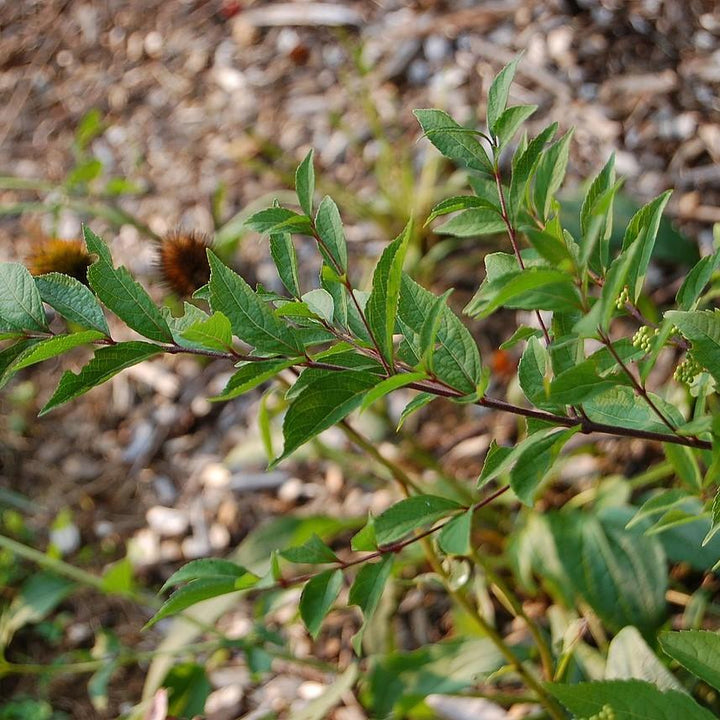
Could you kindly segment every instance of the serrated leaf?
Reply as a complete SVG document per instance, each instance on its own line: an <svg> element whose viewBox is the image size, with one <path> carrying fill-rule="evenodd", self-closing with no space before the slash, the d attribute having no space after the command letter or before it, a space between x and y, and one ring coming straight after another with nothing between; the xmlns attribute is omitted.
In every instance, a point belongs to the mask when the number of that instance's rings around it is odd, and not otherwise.
<svg viewBox="0 0 720 720"><path fill-rule="evenodd" d="M210 317L195 322L182 332L182 337L193 343L208 348L226 352L232 349L232 331L230 320L223 314L219 312L214 312Z"/></svg>
<svg viewBox="0 0 720 720"><path fill-rule="evenodd" d="M363 551L375 551L378 545L375 533L375 528L374 524L375 518L369 513L367 522L351 539L351 549L356 552Z"/></svg>
<svg viewBox="0 0 720 720"><path fill-rule="evenodd" d="M262 352L297 355L303 354L303 348L293 330L276 317L270 307L255 294L245 280L222 263L212 251L208 249L208 256L211 270L210 287L210 303L213 311L220 312L229 319L234 335Z"/></svg>
<svg viewBox="0 0 720 720"><path fill-rule="evenodd" d="M0 389L4 387L15 374L15 369L14 365L18 357L22 356L23 353L32 351L33 346L43 341L32 338L27 338L18 341L11 345L0 350Z"/></svg>
<svg viewBox="0 0 720 720"><path fill-rule="evenodd" d="M276 462L288 457L292 452L324 430L339 422L351 412L359 407L366 392L377 383L378 377L371 372L353 369L345 371L328 371L311 375L312 379L306 382L298 395L294 397L285 415L283 426L283 433L285 441L283 453Z"/></svg>
<svg viewBox="0 0 720 720"><path fill-rule="evenodd" d="M720 530L720 489L717 490L711 508L711 527L704 538L702 543L703 547L707 545Z"/></svg>
<svg viewBox="0 0 720 720"><path fill-rule="evenodd" d="M366 315L375 341L387 364L392 368L393 362L393 338L400 295L402 276L402 268L412 230L412 224L410 221L398 237L385 248L377 264L373 274L372 289L366 308Z"/></svg>
<svg viewBox="0 0 720 720"><path fill-rule="evenodd" d="M515 347L518 343L531 337L541 337L542 331L536 328L521 325L518 328L509 339L502 343L499 347L500 350L507 350Z"/></svg>
<svg viewBox="0 0 720 720"><path fill-rule="evenodd" d="M626 375L622 374L613 375L608 377L601 377L598 372L596 363L592 360L588 359L560 373L550 384L550 399L554 402L561 405L571 405L581 403L614 388L619 384L626 385L630 382Z"/></svg>
<svg viewBox="0 0 720 720"><path fill-rule="evenodd" d="M252 361L242 365L230 378L222 392L218 395L209 399L212 401L226 401L243 394L251 390L264 382L273 378L283 370L293 365L299 359L291 358L289 359L258 361Z"/></svg>
<svg viewBox="0 0 720 720"><path fill-rule="evenodd" d="M698 462L692 449L687 447L669 443L663 443L663 450L666 457L672 465L677 475L684 484L691 490L700 493L702 490L703 479Z"/></svg>
<svg viewBox="0 0 720 720"><path fill-rule="evenodd" d="M512 221L517 219L530 179L536 168L546 143L554 136L558 127L558 123L554 123L542 131L539 135L530 142L525 150L516 154L512 162L512 172L507 201L508 205L508 212Z"/></svg>
<svg viewBox="0 0 720 720"><path fill-rule="evenodd" d="M430 403L439 397L433 394L421 392L412 399L405 407L401 413L396 430L399 431L409 416L418 410Z"/></svg>
<svg viewBox="0 0 720 720"><path fill-rule="evenodd" d="M568 311L580 306L580 299L571 275L562 271L546 267L533 266L515 270L494 280L484 282L463 311L472 317L487 317L500 307L523 309L539 309L557 311Z"/></svg>
<svg viewBox="0 0 720 720"><path fill-rule="evenodd" d="M502 150L512 139L525 121L534 114L538 107L537 105L522 105L510 107L504 110L497 120L492 130L499 142L498 152Z"/></svg>
<svg viewBox="0 0 720 720"><path fill-rule="evenodd" d="M430 524L462 508L460 504L446 498L432 495L416 495L402 500L389 508L375 519L375 531L377 540L380 545L385 545L401 539L416 529Z"/></svg>
<svg viewBox="0 0 720 720"><path fill-rule="evenodd" d="M320 239L319 248L326 262L340 274L347 274L347 244L339 211L335 203L329 196L325 196L321 202L316 215L315 224L317 234Z"/></svg>
<svg viewBox="0 0 720 720"><path fill-rule="evenodd" d="M234 580L251 574L247 569L228 560L213 558L204 558L190 561L172 574L166 581L158 593L162 594L170 587L202 578L230 578Z"/></svg>
<svg viewBox="0 0 720 720"><path fill-rule="evenodd" d="M313 206L313 198L315 186L315 175L313 161L313 150L311 149L297 168L295 176L295 187L300 207L307 216L312 216Z"/></svg>
<svg viewBox="0 0 720 720"><path fill-rule="evenodd" d="M336 563L340 561L335 554L320 538L317 534L313 534L302 546L288 548L279 553L282 557L291 562L305 564L317 564Z"/></svg>
<svg viewBox="0 0 720 720"><path fill-rule="evenodd" d="M416 109L414 113L428 139L444 156L456 162L461 163L474 170L492 174L492 165L484 148L471 131L459 125L446 112L435 109Z"/></svg>
<svg viewBox="0 0 720 720"><path fill-rule="evenodd" d="M530 402L541 409L548 405L546 382L546 376L550 366L550 357L547 350L537 337L530 337L518 365L518 379L521 389Z"/></svg>
<svg viewBox="0 0 720 720"><path fill-rule="evenodd" d="M450 289L441 296L436 297L422 325L419 337L419 344L418 348L421 354L421 358L424 365L428 370L432 371L434 366L433 364L434 354L438 334L447 304L447 300L453 289Z"/></svg>
<svg viewBox="0 0 720 720"><path fill-rule="evenodd" d="M30 273L24 266L18 263L0 263L0 326L3 332L7 330L30 331L37 331L42 332L47 330L47 323L40 294Z"/></svg>
<svg viewBox="0 0 720 720"><path fill-rule="evenodd" d="M441 530L438 537L438 545L443 552L449 555L467 556L471 550L470 537L473 515L473 509L469 507L467 511L449 521Z"/></svg>
<svg viewBox="0 0 720 720"><path fill-rule="evenodd" d="M534 502L537 489L565 444L580 428L575 427L550 433L523 449L516 455L514 467L510 471L510 485L513 491L524 504L531 507Z"/></svg>
<svg viewBox="0 0 720 720"><path fill-rule="evenodd" d="M519 55L502 69L495 77L492 82L488 92L487 113L487 122L488 128L493 134L497 135L496 126L506 107L510 89L516 70L518 64L522 56Z"/></svg>
<svg viewBox="0 0 720 720"><path fill-rule="evenodd" d="M629 287L630 299L635 303L640 294L655 243L663 213L672 191L666 191L637 211L628 224L623 240L622 250L626 250L635 243L639 243L641 247L636 255L636 262L630 267L626 283Z"/></svg>
<svg viewBox="0 0 720 720"><path fill-rule="evenodd" d="M101 307L92 291L75 278L59 273L49 273L35 277L35 283L43 301L55 309L62 317L83 327L97 330L109 337L110 332Z"/></svg>
<svg viewBox="0 0 720 720"><path fill-rule="evenodd" d="M284 286L293 297L299 298L301 293L299 286L297 257L290 233L288 233L270 235L270 247L271 255L278 271L279 276Z"/></svg>
<svg viewBox="0 0 720 720"><path fill-rule="evenodd" d="M633 527L657 515L661 515L673 508L686 502L690 496L686 490L678 488L674 488L656 493L646 500L627 524L628 529Z"/></svg>
<svg viewBox="0 0 720 720"><path fill-rule="evenodd" d="M617 427L640 429L648 431L667 433L669 429L657 416L647 403L640 401L632 388L622 386L616 387L586 401L583 406L588 417L595 422L607 424ZM683 423L684 419L678 409L654 394L648 393L655 404L671 422L677 426Z"/></svg>
<svg viewBox="0 0 720 720"><path fill-rule="evenodd" d="M398 389L406 386L412 383L427 379L427 374L423 372L415 372L411 373L403 373L392 375L381 382L369 391L361 403L360 409L365 410L381 398L390 393Z"/></svg>
<svg viewBox="0 0 720 720"><path fill-rule="evenodd" d="M501 213L500 208L495 205L487 199L473 195L466 196L455 196L446 199L434 206L423 227L425 227L438 217L454 212L470 209L483 209L495 211L499 216Z"/></svg>
<svg viewBox="0 0 720 720"><path fill-rule="evenodd" d="M456 315L445 305L436 337L437 346L433 354L433 367L437 376L454 388L464 393L473 393L482 379L482 365L478 348L471 334ZM398 318L412 336L405 338L410 342L414 342L419 360L422 354L419 347L419 339L426 318L431 312L437 296L426 290L410 278L407 274L403 274L398 309Z"/></svg>
<svg viewBox="0 0 720 720"><path fill-rule="evenodd" d="M367 624L374 615L388 581L392 568L393 560L392 555L386 555L378 562L364 564L357 574L350 588L348 601L348 605L356 605L360 608L363 615L363 622L357 633L352 637L352 644L356 653L360 654L364 632Z"/></svg>
<svg viewBox="0 0 720 720"><path fill-rule="evenodd" d="M523 230L531 244L544 259L556 266L567 266L572 262L573 258L564 240L553 233L532 227L528 227Z"/></svg>
<svg viewBox="0 0 720 720"><path fill-rule="evenodd" d="M245 589L255 584L256 580L253 575L254 580L250 585L244 584L244 577L239 578L229 577L205 577L194 580L174 592L145 626L145 630L164 618L178 613L202 601Z"/></svg>
<svg viewBox="0 0 720 720"><path fill-rule="evenodd" d="M533 199L536 210L541 220L547 220L555 194L562 184L566 172L569 155L569 147L573 132L571 129L565 135L544 151L538 163L535 176Z"/></svg>
<svg viewBox="0 0 720 720"><path fill-rule="evenodd" d="M688 630L677 632L664 632L659 635L660 646L667 654L696 676L716 689L720 691L720 633L701 630Z"/></svg>
<svg viewBox="0 0 720 720"><path fill-rule="evenodd" d="M717 382L720 382L720 311L715 310L685 312L679 311L669 311L665 313L665 319L674 324L682 334L686 338L692 343L692 357L707 370Z"/></svg>
<svg viewBox="0 0 720 720"><path fill-rule="evenodd" d="M493 208L482 207L468 209L461 212L456 216L435 229L436 234L456 236L463 238L497 234L506 231L507 227L501 215Z"/></svg>
<svg viewBox="0 0 720 720"><path fill-rule="evenodd" d="M105 337L103 333L95 330L89 330L65 335L59 335L49 339L41 341L25 351L20 355L12 368L13 372L59 355L79 346L91 344L95 341Z"/></svg>
<svg viewBox="0 0 720 720"><path fill-rule="evenodd" d="M312 225L309 217L297 213L286 208L278 207L271 207L255 213L245 220L244 225L262 234L275 235L286 233L312 234Z"/></svg>
<svg viewBox="0 0 720 720"><path fill-rule="evenodd" d="M139 341L130 341L109 346L98 349L90 362L81 369L77 374L67 371L63 374L57 389L40 413L42 415L78 396L105 382L124 369L128 368L163 352L162 348L156 345Z"/></svg>
<svg viewBox="0 0 720 720"><path fill-rule="evenodd" d="M589 186L582 203L580 214L581 231L584 235L588 232L596 204L598 200L615 182L615 156L613 152L605 165Z"/></svg>
<svg viewBox="0 0 720 720"><path fill-rule="evenodd" d="M513 448L504 446L498 446L494 438L491 442L485 457L483 467L477 481L477 487L480 488L510 467L512 460L509 456L513 452Z"/></svg>
<svg viewBox="0 0 720 720"><path fill-rule="evenodd" d="M709 720L715 716L700 706L689 695L673 690L663 692L652 684L638 680L610 680L598 682L585 682L574 684L547 683L545 687L577 717L588 717L598 713L607 705L614 711L614 720L676 720L680 718L687 720Z"/></svg>
<svg viewBox="0 0 720 720"><path fill-rule="evenodd" d="M89 252L97 255L97 259L88 269L88 281L100 300L132 329L147 338L161 342L172 342L173 338L168 324L160 311L143 287L133 279L128 270L123 266L115 268L107 245L86 226L82 226L84 237Z"/></svg>
<svg viewBox="0 0 720 720"><path fill-rule="evenodd" d="M341 570L327 570L309 580L303 589L299 604L300 615L310 635L315 639L318 635L323 621L336 599L342 586L343 576Z"/></svg>
<svg viewBox="0 0 720 720"><path fill-rule="evenodd" d="M328 323L332 324L334 317L334 301L332 296L326 289L318 288L305 293L302 297L302 301L306 304L310 311L324 320Z"/></svg>
<svg viewBox="0 0 720 720"><path fill-rule="evenodd" d="M686 311L695 309L699 299L704 289L720 265L720 250L710 255L702 258L690 271L686 276L676 296L676 302L680 310Z"/></svg>

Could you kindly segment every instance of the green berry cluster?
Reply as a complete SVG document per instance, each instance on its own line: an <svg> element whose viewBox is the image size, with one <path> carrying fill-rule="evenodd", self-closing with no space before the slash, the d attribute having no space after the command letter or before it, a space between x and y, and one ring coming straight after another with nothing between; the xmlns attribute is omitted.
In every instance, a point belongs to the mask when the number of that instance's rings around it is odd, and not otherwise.
<svg viewBox="0 0 720 720"><path fill-rule="evenodd" d="M646 353L650 351L653 339L658 333L658 329L647 326L641 326L632 338L632 344Z"/></svg>
<svg viewBox="0 0 720 720"><path fill-rule="evenodd" d="M618 310L622 310L629 301L630 300L628 287L627 286L623 288L620 294L617 298L615 304Z"/></svg>
<svg viewBox="0 0 720 720"><path fill-rule="evenodd" d="M688 355L683 362L678 365L675 370L674 375L674 380L690 385L694 380L703 370L703 368L695 359Z"/></svg>
<svg viewBox="0 0 720 720"><path fill-rule="evenodd" d="M615 720L616 716L614 710L609 704L605 704L599 712L584 720Z"/></svg>

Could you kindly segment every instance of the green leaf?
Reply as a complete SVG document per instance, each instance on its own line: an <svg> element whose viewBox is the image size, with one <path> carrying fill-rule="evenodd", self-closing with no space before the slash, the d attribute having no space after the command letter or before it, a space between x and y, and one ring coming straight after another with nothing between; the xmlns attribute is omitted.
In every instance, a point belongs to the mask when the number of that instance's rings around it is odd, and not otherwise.
<svg viewBox="0 0 720 720"><path fill-rule="evenodd" d="M477 481L477 487L480 488L503 472L509 468L513 460L510 456L514 448L503 446L498 446L494 438L491 442L485 457L483 467Z"/></svg>
<svg viewBox="0 0 720 720"><path fill-rule="evenodd" d="M433 361L437 337L445 310L447 306L447 299L452 292L451 288L442 295L434 299L433 304L423 323L420 333L419 340L419 349L422 355L422 362L427 369L432 371L434 366Z"/></svg>
<svg viewBox="0 0 720 720"><path fill-rule="evenodd" d="M574 427L567 429L549 433L534 443L524 448L517 454L514 466L510 472L510 485L513 491L524 504L531 507L534 503L536 490L565 444L580 428Z"/></svg>
<svg viewBox="0 0 720 720"><path fill-rule="evenodd" d="M285 208L279 207L271 207L255 213L245 220L244 225L262 234L275 235L286 233L296 233L312 235L312 227L310 218Z"/></svg>
<svg viewBox="0 0 720 720"><path fill-rule="evenodd" d="M521 105L511 107L504 110L493 127L492 131L499 141L498 152L502 150L512 139L521 126L529 117L533 115L538 108L536 105Z"/></svg>
<svg viewBox="0 0 720 720"><path fill-rule="evenodd" d="M47 331L47 324L40 294L30 273L24 266L18 263L0 263L0 327L2 331L10 330Z"/></svg>
<svg viewBox="0 0 720 720"><path fill-rule="evenodd" d="M437 204L432 210L423 227L425 227L438 217L454 212L470 209L476 209L480 208L494 211L501 216L501 211L499 207L484 198L473 195L468 196L454 196L446 199Z"/></svg>
<svg viewBox="0 0 720 720"><path fill-rule="evenodd" d="M685 720L709 720L715 716L700 706L689 695L673 690L663 692L651 683L638 680L610 680L598 682L584 682L573 684L547 683L545 686L551 694L559 700L577 717L587 717L600 713L605 706L609 706L614 713L613 720L676 720L681 717Z"/></svg>
<svg viewBox="0 0 720 720"><path fill-rule="evenodd" d="M354 580L349 592L348 605L358 605L362 611L365 624L371 618L377 607L392 570L393 558L389 553L378 562L364 564L359 571Z"/></svg>
<svg viewBox="0 0 720 720"><path fill-rule="evenodd" d="M393 375L385 379L368 392L361 404L360 409L364 411L378 400L388 394L400 388L408 385L412 383L427 379L427 374L423 372L415 372L411 373L402 373Z"/></svg>
<svg viewBox="0 0 720 720"><path fill-rule="evenodd" d="M689 630L677 632L664 632L659 635L660 646L667 654L696 676L717 690L720 690L720 633L701 630Z"/></svg>
<svg viewBox="0 0 720 720"><path fill-rule="evenodd" d="M96 158L91 158L75 166L68 174L65 181L66 186L71 187L87 184L94 180L102 174L103 167L103 163Z"/></svg>
<svg viewBox="0 0 720 720"><path fill-rule="evenodd" d="M190 561L172 574L166 581L158 593L162 594L169 588L183 583L205 578L228 578L233 580L250 575L246 568L228 560L212 558L206 558Z"/></svg>
<svg viewBox="0 0 720 720"><path fill-rule="evenodd" d="M511 181L507 199L509 216L513 222L517 219L530 179L534 172L547 142L554 136L558 128L558 123L553 123L532 140L524 151L518 153L513 157Z"/></svg>
<svg viewBox="0 0 720 720"><path fill-rule="evenodd" d="M4 387L14 375L16 371L14 365L18 357L22 357L23 353L30 352L35 345L43 341L35 339L28 338L19 341L1 350L0 351L0 388Z"/></svg>
<svg viewBox="0 0 720 720"><path fill-rule="evenodd" d="M493 80L488 92L487 115L487 121L488 129L495 135L499 134L496 127L506 107L510 89L521 55L519 55L499 72Z"/></svg>
<svg viewBox="0 0 720 720"><path fill-rule="evenodd" d="M373 275L372 290L366 306L367 319L378 347L388 365L393 367L393 338L400 295L402 276L402 267L412 230L412 223L408 223L400 235L385 248L378 262Z"/></svg>
<svg viewBox="0 0 720 720"><path fill-rule="evenodd" d="M524 309L538 309L558 311L566 311L580 306L580 298L571 276L567 273L552 268L534 266L515 270L494 280L484 281L463 312L473 317L487 317L500 307Z"/></svg>
<svg viewBox="0 0 720 720"><path fill-rule="evenodd" d="M94 357L77 374L67 371L63 374L57 389L40 413L42 415L78 396L105 382L124 369L128 368L163 352L162 348L156 345L139 341L130 341L101 348L96 351Z"/></svg>
<svg viewBox="0 0 720 720"><path fill-rule="evenodd" d="M164 317L144 288L135 281L125 267L115 268L107 245L86 226L82 226L84 237L89 252L97 255L97 259L88 269L88 282L103 303L132 329L145 337L160 342L173 342L172 334Z"/></svg>
<svg viewBox="0 0 720 720"><path fill-rule="evenodd" d="M464 393L473 393L482 379L482 365L478 348L471 334L456 315L445 305L436 337L437 346L433 354L433 367L437 376L452 387ZM415 341L418 359L422 356L419 340L426 319L431 312L437 297L419 285L407 275L403 273L398 308L398 318L413 337L405 339Z"/></svg>
<svg viewBox="0 0 720 720"><path fill-rule="evenodd" d="M591 231L591 228L597 217L596 212L606 192L612 188L615 182L615 157L614 152L601 171L592 182L585 196L581 207L580 218L581 231L585 239ZM609 257L609 240L612 230L612 204L607 209L605 216L600 222L595 231L602 239L599 254L599 268L603 269L607 266Z"/></svg>
<svg viewBox="0 0 720 720"><path fill-rule="evenodd" d="M682 686L652 650L635 627L626 626L613 638L609 645L604 680L620 680L635 679L650 682L661 690L675 690L685 692Z"/></svg>
<svg viewBox="0 0 720 720"><path fill-rule="evenodd" d="M676 302L680 310L686 311L695 309L701 294L713 275L720 265L720 250L710 255L702 258L690 271L686 276L676 296Z"/></svg>
<svg viewBox="0 0 720 720"><path fill-rule="evenodd" d="M219 312L214 312L211 316L205 319L195 322L182 333L182 337L193 343L200 345L204 347L225 352L232 349L232 330L230 322L226 316Z"/></svg>
<svg viewBox="0 0 720 720"><path fill-rule="evenodd" d="M546 382L546 376L550 366L550 357L547 350L537 337L530 337L518 365L518 380L521 388L528 400L537 407L543 408L548 405Z"/></svg>
<svg viewBox="0 0 720 720"><path fill-rule="evenodd" d="M326 262L340 274L347 274L347 244L339 211L335 203L329 196L325 196L321 202L316 215L315 224L317 234L320 239L319 248Z"/></svg>
<svg viewBox="0 0 720 720"><path fill-rule="evenodd" d="M598 373L596 361L588 359L560 373L550 384L550 399L554 402L561 405L571 405L581 403L605 392L610 390L620 384L626 385L630 382L625 374L617 374L602 378Z"/></svg>
<svg viewBox="0 0 720 720"><path fill-rule="evenodd" d="M343 576L341 570L327 570L309 580L303 589L299 604L300 615L310 635L315 639L319 633L322 622L330 610L340 591L343 581Z"/></svg>
<svg viewBox="0 0 720 720"><path fill-rule="evenodd" d="M405 407L401 413L396 430L396 432L400 430L408 417L416 411L427 405L439 397L430 393L421 392L416 395Z"/></svg>
<svg viewBox="0 0 720 720"><path fill-rule="evenodd" d="M446 498L430 495L416 495L402 500L389 508L375 519L375 529L377 541L381 545L389 544L401 539L415 529L428 525L462 508L460 504Z"/></svg>
<svg viewBox="0 0 720 720"><path fill-rule="evenodd" d="M563 265L567 266L572 260L572 256L564 240L553 233L536 229L532 227L528 227L523 230L531 244L543 258L553 265L558 266Z"/></svg>
<svg viewBox="0 0 720 720"><path fill-rule="evenodd" d="M664 424L647 404L639 399L631 387L621 386L609 390L586 401L583 406L587 415L592 421L611 425L616 427L638 429L655 432L668 433L668 427ZM648 393L654 403L669 420L677 426L684 422L679 410L654 394Z"/></svg>
<svg viewBox="0 0 720 720"><path fill-rule="evenodd" d="M194 718L203 713L207 698L212 690L212 686L207 677L205 667L197 663L185 662L173 666L162 681L162 686L168 689L168 717Z"/></svg>
<svg viewBox="0 0 720 720"><path fill-rule="evenodd" d="M636 302L640 294L655 243L662 217L662 213L671 195L671 191L666 191L636 212L627 227L623 240L622 250L626 250L636 242L641 245L636 262L631 265L626 282L629 288L631 301Z"/></svg>
<svg viewBox="0 0 720 720"><path fill-rule="evenodd" d="M351 539L351 549L356 552L365 551L375 551L378 547L378 545L375 533L374 517L369 513L367 522Z"/></svg>
<svg viewBox="0 0 720 720"><path fill-rule="evenodd" d="M111 335L101 307L92 291L75 278L59 273L49 273L35 277L35 283L43 301L52 307L62 316L68 320L86 328L98 330L106 336Z"/></svg>
<svg viewBox="0 0 720 720"><path fill-rule="evenodd" d="M686 486L691 490L700 493L702 490L703 478L697 460L693 451L688 447L678 445L670 443L663 443L663 450L666 457L672 465L677 475Z"/></svg>
<svg viewBox="0 0 720 720"><path fill-rule="evenodd" d="M210 302L212 309L225 315L230 321L234 335L262 352L274 353L294 356L303 354L302 344L292 330L276 317L270 307L255 294L245 280L222 263L212 251L207 250L211 269L210 287Z"/></svg>
<svg viewBox="0 0 720 720"><path fill-rule="evenodd" d="M296 170L295 179L295 187L300 207L307 216L312 216L313 208L313 198L315 186L315 175L313 161L313 150L311 149Z"/></svg>
<svg viewBox="0 0 720 720"><path fill-rule="evenodd" d="M377 375L367 371L351 369L344 371L323 371L309 375L300 392L292 401L285 415L283 426L283 432L285 441L283 453L276 462L288 457L292 452L324 430L339 422L351 412L359 407L366 392L377 383ZM303 376L310 371L305 370Z"/></svg>
<svg viewBox="0 0 720 720"><path fill-rule="evenodd" d="M492 175L492 165L485 150L481 144L474 136L474 131L464 128L457 123L445 112L437 109L416 109L414 113L428 139L444 156L456 162L465 164L468 168Z"/></svg>
<svg viewBox="0 0 720 720"><path fill-rule="evenodd" d="M325 289L320 288L309 291L302 296L302 300L312 313L318 316L331 325L334 318L334 301L332 295Z"/></svg>
<svg viewBox="0 0 720 720"><path fill-rule="evenodd" d="M333 551L319 538L317 534L313 534L302 546L296 547L292 547L280 552L280 555L290 562L302 564L316 564L337 563L339 560Z"/></svg>
<svg viewBox="0 0 720 720"><path fill-rule="evenodd" d="M632 528L646 520L665 513L669 510L685 503L690 496L686 490L678 488L674 488L656 493L646 500L627 524L627 528Z"/></svg>
<svg viewBox="0 0 720 720"><path fill-rule="evenodd" d="M293 365L299 359L291 358L287 359L248 362L240 366L238 370L231 376L222 392L216 396L209 399L212 401L226 401L245 393L279 374L283 370Z"/></svg>
<svg viewBox="0 0 720 720"><path fill-rule="evenodd" d="M542 331L539 329L521 325L514 331L513 335L499 346L499 349L503 350L507 350L515 347L518 343L531 337L536 337L538 338L542 336Z"/></svg>
<svg viewBox="0 0 720 720"><path fill-rule="evenodd" d="M283 233L270 235L270 247L271 255L278 271L279 276L284 286L293 297L299 298L301 293L299 286L297 257L290 233Z"/></svg>
<svg viewBox="0 0 720 720"><path fill-rule="evenodd" d="M559 190L566 172L569 154L569 145L574 131L570 130L544 152L538 163L536 172L533 198L536 210L541 220L547 220L555 193Z"/></svg>
<svg viewBox="0 0 720 720"><path fill-rule="evenodd" d="M682 334L686 338L692 343L692 357L707 370L717 382L720 382L720 311L715 310L685 312L679 311L669 311L665 313L665 319L674 324Z"/></svg>
<svg viewBox="0 0 720 720"><path fill-rule="evenodd" d="M469 209L461 212L456 216L435 229L436 234L448 235L459 237L472 237L495 234L506 231L507 227L501 215L493 208L482 207Z"/></svg>
<svg viewBox="0 0 720 720"><path fill-rule="evenodd" d="M230 593L247 589L257 582L257 577L253 575L236 577L228 576L221 576L201 577L192 581L175 591L148 622L144 627L147 629L162 619L169 616L174 615L202 601Z"/></svg>
<svg viewBox="0 0 720 720"><path fill-rule="evenodd" d="M712 539L720 530L720 487L714 497L711 508L711 521L712 523L710 529L704 538L702 543L703 547L709 543Z"/></svg>
<svg viewBox="0 0 720 720"><path fill-rule="evenodd" d="M64 353L76 347L90 344L104 337L104 334L95 330L89 330L81 332L57 336L39 342L21 354L12 369L13 372Z"/></svg>
<svg viewBox="0 0 720 720"><path fill-rule="evenodd" d="M473 508L468 508L468 510L462 514L457 516L448 522L441 530L438 537L438 545L443 552L449 555L454 555L465 556L469 554L471 549L470 538L473 515Z"/></svg>

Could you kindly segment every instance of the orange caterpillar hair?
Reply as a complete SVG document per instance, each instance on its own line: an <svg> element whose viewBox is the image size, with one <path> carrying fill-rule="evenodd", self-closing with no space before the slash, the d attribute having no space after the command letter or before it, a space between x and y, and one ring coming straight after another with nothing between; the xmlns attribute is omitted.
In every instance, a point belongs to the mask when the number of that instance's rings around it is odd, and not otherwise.
<svg viewBox="0 0 720 720"><path fill-rule="evenodd" d="M87 268L92 263L92 259L83 241L77 239L67 240L56 238L47 238L39 242L28 258L28 265L30 272L34 275L40 275L52 272L58 272L72 277L87 285Z"/></svg>
<svg viewBox="0 0 720 720"><path fill-rule="evenodd" d="M203 233L195 231L174 230L163 237L159 245L157 264L158 271L166 285L180 297L188 297L210 280L210 270L206 250L211 244L211 239Z"/></svg>

